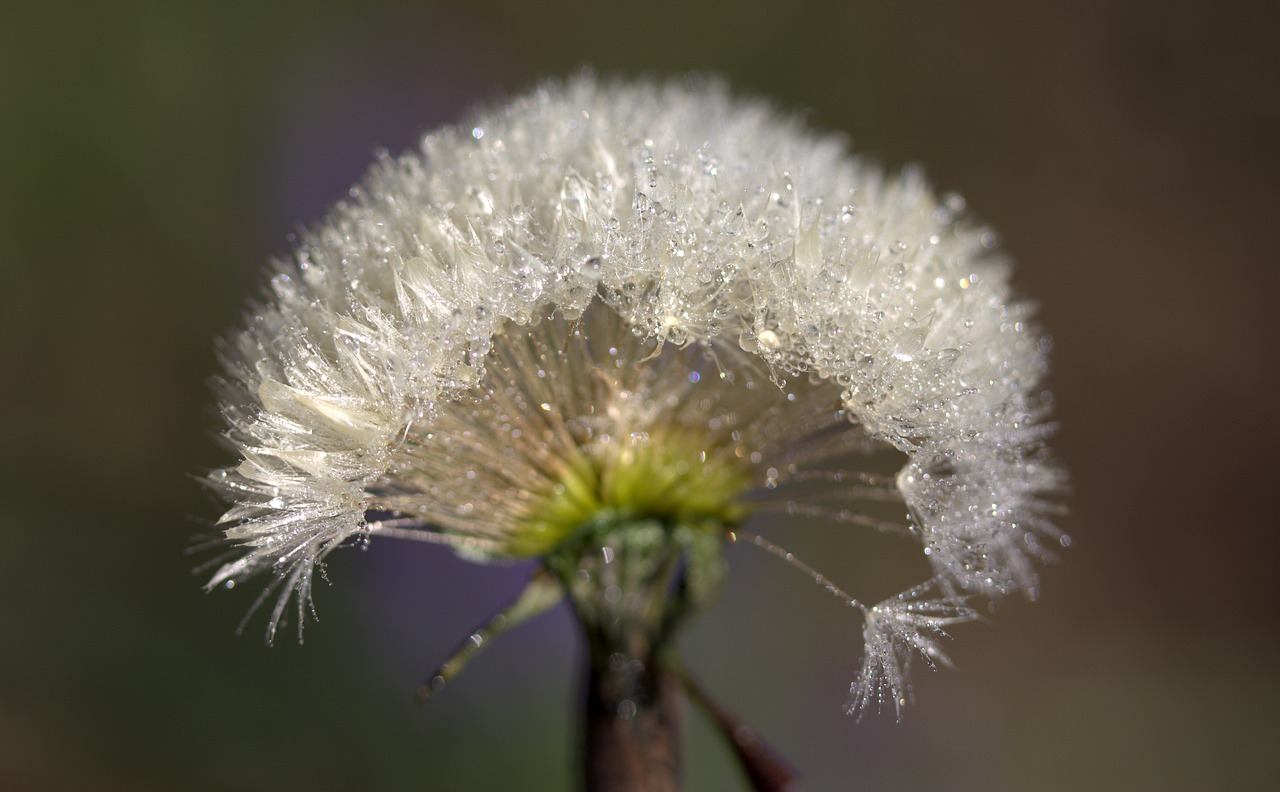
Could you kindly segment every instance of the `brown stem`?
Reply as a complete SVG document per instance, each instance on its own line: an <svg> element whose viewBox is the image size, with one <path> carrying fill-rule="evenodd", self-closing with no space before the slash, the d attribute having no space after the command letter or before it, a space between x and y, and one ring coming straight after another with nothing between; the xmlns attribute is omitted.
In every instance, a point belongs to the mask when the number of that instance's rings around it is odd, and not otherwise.
<svg viewBox="0 0 1280 792"><path fill-rule="evenodd" d="M789 792L795 789L798 782L795 770L748 725L712 698L687 674L681 677L686 689L697 704L702 707L731 746L754 792Z"/></svg>
<svg viewBox="0 0 1280 792"><path fill-rule="evenodd" d="M677 675L616 653L601 663L593 662L588 675L585 734L585 787L588 792L677 792L680 788L681 767L680 754L683 714L683 689Z"/></svg>

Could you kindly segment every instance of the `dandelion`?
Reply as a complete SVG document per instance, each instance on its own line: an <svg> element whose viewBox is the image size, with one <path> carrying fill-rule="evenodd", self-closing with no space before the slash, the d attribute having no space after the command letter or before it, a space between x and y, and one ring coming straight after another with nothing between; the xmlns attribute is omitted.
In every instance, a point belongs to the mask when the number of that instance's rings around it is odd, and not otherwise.
<svg viewBox="0 0 1280 792"><path fill-rule="evenodd" d="M906 702L911 658L944 665L943 628L975 617L969 601L1037 590L1034 564L1065 539L1052 523L1064 477L1045 449L1051 398L1040 386L1049 346L1008 288L1008 267L989 232L968 221L959 197L937 198L916 170L892 177L849 155L842 139L819 136L762 103L734 98L718 82L603 84L587 76L544 86L461 127L429 133L417 153L381 157L366 178L274 268L268 293L223 347L222 411L241 462L210 477L232 505L221 520L234 552L208 584L231 587L265 571L268 641L293 609L301 636L317 568L335 548L385 537L442 544L471 560L540 559L528 590L431 677L423 694L439 689L487 639L567 598L583 626L590 661L588 741L594 788L652 772L634 788L666 788L675 764L670 688L681 684L670 637L714 597L725 575L724 547L738 540L788 560L858 612L867 645L848 708L855 712ZM772 515L896 533L922 547L933 577L882 603L867 606L778 545L748 530Z"/></svg>

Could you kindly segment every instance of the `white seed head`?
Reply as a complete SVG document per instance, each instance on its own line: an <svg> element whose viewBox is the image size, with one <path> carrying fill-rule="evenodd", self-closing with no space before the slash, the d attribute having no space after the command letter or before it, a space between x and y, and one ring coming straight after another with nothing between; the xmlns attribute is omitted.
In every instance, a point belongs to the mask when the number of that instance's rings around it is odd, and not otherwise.
<svg viewBox="0 0 1280 792"><path fill-rule="evenodd" d="M594 509L632 510L684 522L731 528L757 509L897 529L921 542L943 599L919 602L915 593L866 610L867 661L853 698L862 707L884 692L902 698L904 654L939 660L937 628L969 613L959 598L1034 590L1043 537L1058 538L1050 499L1065 482L1044 448L1049 399L1040 389L1048 346L1008 287L1007 265L987 231L967 220L959 198L938 199L915 169L891 176L850 155L842 139L814 134L762 102L737 99L717 82L606 84L585 76L547 85L462 125L426 135L419 151L381 159L324 221L303 234L292 257L277 262L267 295L223 346L222 411L241 462L210 477L232 505L221 521L242 555L215 572L210 587L273 569L280 592L270 630L296 594L301 626L315 564L350 537L377 533L446 543L474 558L538 556ZM897 518L858 508L869 501L896 504Z"/></svg>

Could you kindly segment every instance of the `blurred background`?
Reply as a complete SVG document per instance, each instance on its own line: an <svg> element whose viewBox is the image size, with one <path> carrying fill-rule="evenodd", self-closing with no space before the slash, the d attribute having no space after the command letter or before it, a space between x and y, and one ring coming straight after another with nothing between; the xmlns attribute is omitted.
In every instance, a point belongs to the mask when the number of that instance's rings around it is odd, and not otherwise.
<svg viewBox="0 0 1280 792"><path fill-rule="evenodd" d="M292 2L9 3L0 14L0 788L17 790L564 789L572 783L579 649L566 613L556 612L497 643L426 708L412 704L415 685L466 633L514 595L529 569L470 566L437 549L386 542L335 555L304 647L287 637L265 648L260 620L234 636L253 591L203 593L186 548L221 510L192 477L228 461L206 380L216 371L211 339L231 326L298 224L313 221L365 171L377 147L403 151L428 129L586 63L609 75L671 75L707 69L851 137L856 148L892 168L920 161L940 190L959 190L1019 263L1016 287L1039 301L1054 338L1059 450L1075 477L1068 529L1076 541L1060 565L1046 569L1039 603L1006 602L987 624L956 629L955 672L916 674L917 702L900 726L888 715L856 722L840 712L860 654L859 624L801 574L749 548L731 548L732 582L724 598L683 641L691 670L797 765L810 790L1264 790L1280 785L1280 626L1275 619L1280 532L1272 501L1280 442L1277 391L1280 90L1273 20L1256 4L1085 0L1068 4L820 2L462 3ZM887 539L817 526L777 537L854 593L892 591L915 579L914 559ZM694 714L687 757L690 790L742 789L727 752Z"/></svg>

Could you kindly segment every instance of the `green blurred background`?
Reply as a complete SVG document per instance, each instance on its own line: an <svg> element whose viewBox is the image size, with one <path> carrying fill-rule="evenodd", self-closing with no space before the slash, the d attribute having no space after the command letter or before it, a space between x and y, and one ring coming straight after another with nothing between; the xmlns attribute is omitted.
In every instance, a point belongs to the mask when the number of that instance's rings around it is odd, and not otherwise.
<svg viewBox="0 0 1280 792"><path fill-rule="evenodd" d="M206 381L215 370L211 340L236 322L268 256L285 252L296 224L316 219L366 168L376 147L403 150L422 132L547 77L590 65L611 76L712 70L838 131L891 168L919 160L940 189L960 190L1020 263L1016 279L1054 333L1061 453L1075 476L1068 528L1077 541L1061 565L1047 570L1040 603L1009 602L985 624L957 629L956 672L917 675L917 703L900 726L886 716L855 723L840 712L859 654L858 626L843 607L776 560L734 547L730 591L684 640L692 670L790 758L813 790L1276 789L1280 780L1280 626L1277 622L1276 413L1280 101L1274 25L1261 4L1136 2L1024 3L721 2L424 4L420 3L27 3L0 9L0 407L0 788L21 790L564 789L571 781L577 647L570 620L560 612L505 638L425 709L412 705L412 689L455 642L513 594L528 569L471 566L433 549L386 542L335 557L304 647L287 638L266 649L255 622L241 639L232 634L253 592L203 594L184 548L220 511L191 476L227 461ZM776 537L855 593L887 593L915 579L919 561L888 539L817 525ZM725 751L694 718L688 747L690 790L741 789Z"/></svg>

